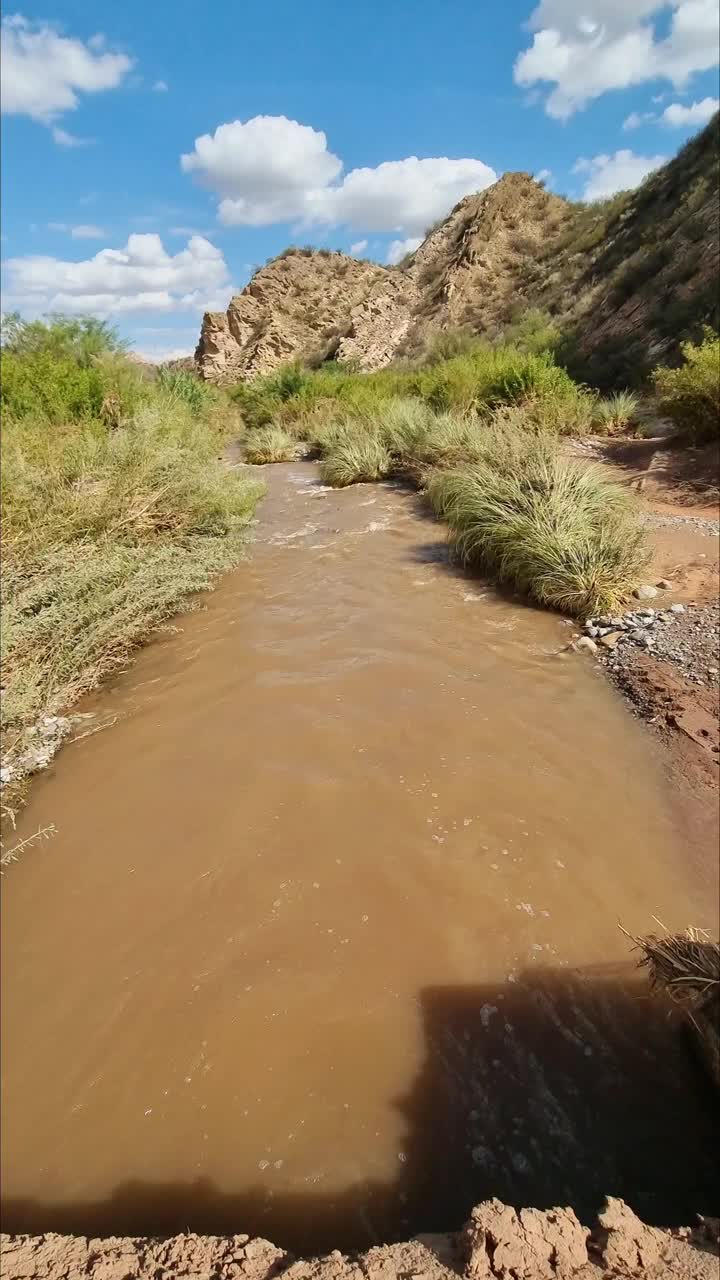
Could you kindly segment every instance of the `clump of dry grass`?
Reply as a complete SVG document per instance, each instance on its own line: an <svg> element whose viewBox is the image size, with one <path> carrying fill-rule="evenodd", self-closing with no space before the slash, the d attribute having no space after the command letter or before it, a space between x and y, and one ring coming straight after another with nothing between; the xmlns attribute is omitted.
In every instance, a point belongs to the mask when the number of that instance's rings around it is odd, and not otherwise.
<svg viewBox="0 0 720 1280"><path fill-rule="evenodd" d="M648 970L651 987L662 992L674 1003L682 1007L687 1017L695 1048L713 1080L720 1087L720 944L712 941L705 930L691 927L678 934L635 936L622 929L640 953L639 965Z"/></svg>
<svg viewBox="0 0 720 1280"><path fill-rule="evenodd" d="M691 1003L701 1002L714 992L720 991L720 944L711 941L706 930L690 927L680 934L634 936L623 930L641 953L640 966L647 968L652 986L663 991L676 1003Z"/></svg>

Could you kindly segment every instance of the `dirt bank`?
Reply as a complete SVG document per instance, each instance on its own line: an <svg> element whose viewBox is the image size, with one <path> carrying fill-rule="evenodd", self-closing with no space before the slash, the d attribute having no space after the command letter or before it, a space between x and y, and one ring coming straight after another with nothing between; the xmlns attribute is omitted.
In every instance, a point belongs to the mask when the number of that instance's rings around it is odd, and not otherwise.
<svg viewBox="0 0 720 1280"><path fill-rule="evenodd" d="M647 598L633 603L666 615L662 621L673 625L656 627L648 646L601 638L597 655L637 713L650 725L668 754L670 769L692 803L704 806L709 823L717 811L718 766L720 753L718 682L720 665L719 600L720 590L720 510L717 499L719 471L717 445L697 449L671 448L665 435L651 439L625 440L586 439L575 446L582 456L611 468L616 478L638 493L653 557L646 576ZM668 616L672 605L684 607L673 617Z"/></svg>
<svg viewBox="0 0 720 1280"><path fill-rule="evenodd" d="M495 1198L476 1207L461 1232L421 1236L405 1243L377 1247L351 1257L336 1250L323 1258L300 1260L265 1240L240 1234L224 1237L185 1234L164 1240L118 1237L103 1240L59 1235L0 1237L2 1280L168 1280L183 1277L194 1280L271 1280L282 1275L289 1280L442 1280L460 1276L475 1280L600 1280L604 1277L673 1277L677 1280L715 1280L718 1267L718 1221L703 1220L695 1228L666 1231L647 1226L620 1200L609 1198L592 1231L582 1226L571 1209L516 1211Z"/></svg>

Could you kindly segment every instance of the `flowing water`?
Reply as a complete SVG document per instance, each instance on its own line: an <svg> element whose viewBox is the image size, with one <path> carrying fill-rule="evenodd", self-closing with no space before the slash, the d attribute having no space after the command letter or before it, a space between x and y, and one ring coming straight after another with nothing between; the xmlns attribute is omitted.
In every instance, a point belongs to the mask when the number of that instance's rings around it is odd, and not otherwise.
<svg viewBox="0 0 720 1280"><path fill-rule="evenodd" d="M472 1203L494 1193L520 1204L571 1203L586 1214L608 1193L621 1194L656 1221L673 1221L711 1206L712 1131L702 1082L676 1028L634 975L618 923L646 932L655 914L672 927L712 923L714 896L693 869L705 852L688 846L648 735L589 661L557 652L571 635L560 619L504 599L448 564L442 529L422 516L415 497L390 485L324 490L311 463L265 469L269 485L250 556L173 635L162 635L84 708L104 730L70 745L35 783L17 838L54 823L56 836L28 848L3 881L3 1174L6 1229L97 1231L258 1230L284 1245L316 1249L457 1226Z"/></svg>

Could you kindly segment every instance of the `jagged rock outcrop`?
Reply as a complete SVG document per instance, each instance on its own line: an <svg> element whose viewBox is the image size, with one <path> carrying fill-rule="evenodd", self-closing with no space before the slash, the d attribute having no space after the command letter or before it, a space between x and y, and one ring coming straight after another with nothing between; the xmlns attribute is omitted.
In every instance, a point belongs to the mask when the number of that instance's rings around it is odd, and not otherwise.
<svg viewBox="0 0 720 1280"><path fill-rule="evenodd" d="M357 260L341 253L318 250L289 250L261 268L241 293L232 299L226 313L205 313L196 358L203 377L218 384L226 384L255 378L294 358L318 359L332 354L349 325L351 311L367 297L376 281L388 275L384 268L370 262Z"/></svg>
<svg viewBox="0 0 720 1280"><path fill-rule="evenodd" d="M289 250L259 270L224 313L206 313L196 354L198 369L207 380L228 384L266 374L295 357L315 363L334 357L368 371L383 367L399 356L418 356L435 333L460 328L493 337L530 307L539 307L557 319L564 333L572 371L601 385L636 381L657 362L672 358L681 340L717 317L719 240L717 117L674 158L636 190L587 207L552 194L525 173L508 173L484 192L463 198L442 223L431 229L414 255L394 269L324 250Z"/></svg>

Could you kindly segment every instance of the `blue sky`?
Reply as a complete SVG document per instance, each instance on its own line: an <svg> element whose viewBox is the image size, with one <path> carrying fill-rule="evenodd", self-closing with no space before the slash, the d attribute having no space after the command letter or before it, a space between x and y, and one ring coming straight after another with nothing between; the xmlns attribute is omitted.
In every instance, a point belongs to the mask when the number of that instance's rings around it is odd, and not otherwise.
<svg viewBox="0 0 720 1280"><path fill-rule="evenodd" d="M208 8L185 0L109 4L106 0L46 0L7 11L3 24L3 307L34 315L52 308L108 314L138 350L155 357L193 349L204 308L222 308L258 266L289 243L317 243L393 262L463 195L487 185L505 170L527 169L564 194L594 198L637 183L702 125L718 102L718 0L504 0L369 0L341 5L324 0L221 0Z"/></svg>

